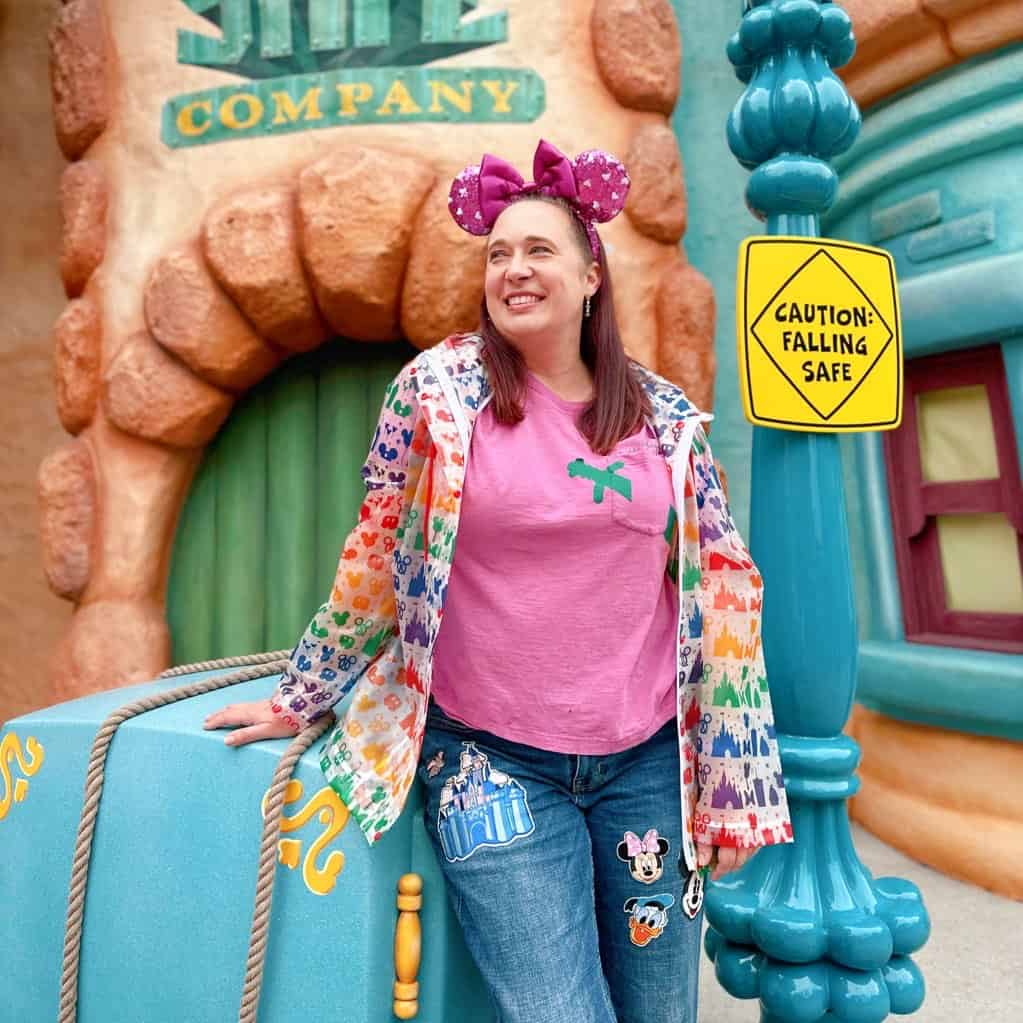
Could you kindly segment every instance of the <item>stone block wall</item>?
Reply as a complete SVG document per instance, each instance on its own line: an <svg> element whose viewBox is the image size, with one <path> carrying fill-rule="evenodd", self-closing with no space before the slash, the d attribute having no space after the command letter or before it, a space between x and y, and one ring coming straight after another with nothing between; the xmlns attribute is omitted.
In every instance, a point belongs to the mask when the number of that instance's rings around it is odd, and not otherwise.
<svg viewBox="0 0 1023 1023"><path fill-rule="evenodd" d="M26 442L5 441L11 515L7 631L17 656L0 677L0 719L52 699L153 675L170 657L163 596L177 515L203 450L243 392L287 358L337 332L366 341L404 335L421 347L474 320L480 290L479 251L449 224L443 201L451 174L486 150L500 152L526 171L535 140L544 135L568 153L599 144L625 159L635 181L626 216L603 230L612 250L629 352L683 384L698 405L711 406L714 371L714 290L679 248L689 219L682 157L668 121L681 88L682 44L668 0L585 0L514 5L509 41L463 63L511 63L536 67L547 81L547 112L534 124L355 126L171 152L158 141L160 105L165 96L227 80L222 74L174 62L176 31L209 31L209 25L182 5L153 0L56 0L44 5L19 5L14 38L19 66L31 81L43 75L42 23L52 18L49 40L53 129L67 165L58 184L52 144L37 143L44 161L30 161L37 190L23 225L40 286L7 296L14 322L31 325L8 357L17 368L4 382L30 401L27 418L9 401L4 411L27 425ZM864 107L953 63L1023 39L1021 0L845 0L857 28L860 50L843 75ZM52 317L53 404L43 408L45 347L35 322ZM367 206L351 185L361 177L382 186L382 217L362 217ZM38 471L39 513L26 467L50 447ZM25 214L25 194L7 189L11 210ZM61 311L55 287L57 270L67 299ZM40 563L52 591L60 602L38 585ZM39 113L23 135L44 129ZM69 439L56 443L57 417ZM732 458L732 475L746 471Z"/></svg>
<svg viewBox="0 0 1023 1023"><path fill-rule="evenodd" d="M854 97L864 107L965 59L1015 43L1023 42L1023 3L1019 0L845 0L843 5L852 17L858 42L857 54L841 74Z"/></svg>
<svg viewBox="0 0 1023 1023"><path fill-rule="evenodd" d="M70 618L71 606L50 591L43 571L36 483L40 460L62 440L63 431L54 402L52 327L66 300L58 271L61 231L60 184L64 160L54 137L48 75L47 32L60 0L5 5L0 20L1 78L10 101L5 105L0 148L0 300L5 314L0 339L0 590L0 722L50 701L48 661Z"/></svg>
<svg viewBox="0 0 1023 1023"><path fill-rule="evenodd" d="M681 383L696 403L709 408L713 391L714 296L707 280L689 265L679 244L688 222L682 159L668 121L680 86L681 42L668 0L575 0L561 4L521 4L511 10L508 40L450 63L530 66L545 80L546 108L536 121L519 124L436 123L353 125L171 150L157 136L166 97L224 82L221 73L174 62L174 33L209 27L185 7L156 0L68 0L57 11L50 39L54 121L60 147L69 161L60 190L64 226L60 251L54 254L69 299L54 328L57 412L69 438L46 457L39 471L44 568L53 592L75 605L53 658L50 697L64 698L151 677L169 664L170 642L165 616L165 590L177 517L203 452L243 393L294 353L310 350L336 334L365 344L404 337L420 348L476 323L481 292L483 242L459 232L446 212L448 183L460 168L490 150L512 160L527 176L535 143L543 136L569 154L600 146L623 158L634 182L625 215L603 229L619 294L619 314L629 353Z"/></svg>

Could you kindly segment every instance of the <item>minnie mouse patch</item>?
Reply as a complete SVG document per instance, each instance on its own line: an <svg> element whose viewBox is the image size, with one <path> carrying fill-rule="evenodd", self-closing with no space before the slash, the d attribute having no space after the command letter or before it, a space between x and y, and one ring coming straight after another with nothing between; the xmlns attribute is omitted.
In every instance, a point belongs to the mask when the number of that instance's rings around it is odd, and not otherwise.
<svg viewBox="0 0 1023 1023"><path fill-rule="evenodd" d="M649 829L642 838L630 831L625 832L623 841L617 845L617 857L628 864L631 876L637 881L646 884L653 884L663 876L663 861L670 847L668 840L659 836L656 829Z"/></svg>

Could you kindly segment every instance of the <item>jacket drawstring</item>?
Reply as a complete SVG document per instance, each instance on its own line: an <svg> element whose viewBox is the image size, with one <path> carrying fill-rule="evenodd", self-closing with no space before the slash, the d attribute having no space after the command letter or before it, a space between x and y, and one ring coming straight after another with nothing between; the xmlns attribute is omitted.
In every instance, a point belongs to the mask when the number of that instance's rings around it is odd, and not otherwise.
<svg viewBox="0 0 1023 1023"><path fill-rule="evenodd" d="M437 449L435 443L431 441L430 451L428 456L429 466L427 485L425 517L423 528L424 544L424 550L423 554L424 564L428 562L429 554L429 537L430 519L432 514L433 480Z"/></svg>

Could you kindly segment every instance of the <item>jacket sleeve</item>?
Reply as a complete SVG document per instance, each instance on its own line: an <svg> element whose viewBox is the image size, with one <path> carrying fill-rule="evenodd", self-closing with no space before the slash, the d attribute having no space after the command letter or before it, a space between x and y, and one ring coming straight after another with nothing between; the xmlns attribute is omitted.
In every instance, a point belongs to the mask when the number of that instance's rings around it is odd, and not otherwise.
<svg viewBox="0 0 1023 1023"><path fill-rule="evenodd" d="M734 523L706 436L701 427L695 435L692 454L699 519L703 624L700 723L697 744L699 789L696 817L696 840L709 844L747 848L793 840L761 640L762 580Z"/></svg>
<svg viewBox="0 0 1023 1023"><path fill-rule="evenodd" d="M345 695L383 649L387 639L398 631L391 564L404 496L409 455L418 408L414 375L406 367L387 389L372 444L361 473L367 490L357 524L343 545L332 590L326 602L319 607L294 650L271 701L272 710L295 728L311 723Z"/></svg>

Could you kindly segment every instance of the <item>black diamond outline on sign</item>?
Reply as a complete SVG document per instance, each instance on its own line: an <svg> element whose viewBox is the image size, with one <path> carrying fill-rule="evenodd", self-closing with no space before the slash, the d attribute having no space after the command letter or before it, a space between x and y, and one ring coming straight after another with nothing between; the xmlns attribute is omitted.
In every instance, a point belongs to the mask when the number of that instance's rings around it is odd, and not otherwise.
<svg viewBox="0 0 1023 1023"><path fill-rule="evenodd" d="M852 397L869 376L894 339L894 333L881 313L852 277L826 249L820 248L810 256L789 276L768 301L750 327L750 332L764 353L785 380L816 415L826 422L832 418ZM859 380L849 392L830 413L825 414L802 392L776 360L757 333L757 326L780 295L799 274L819 256L824 256L845 276L874 312L880 323L888 333L888 337L878 354Z"/></svg>

